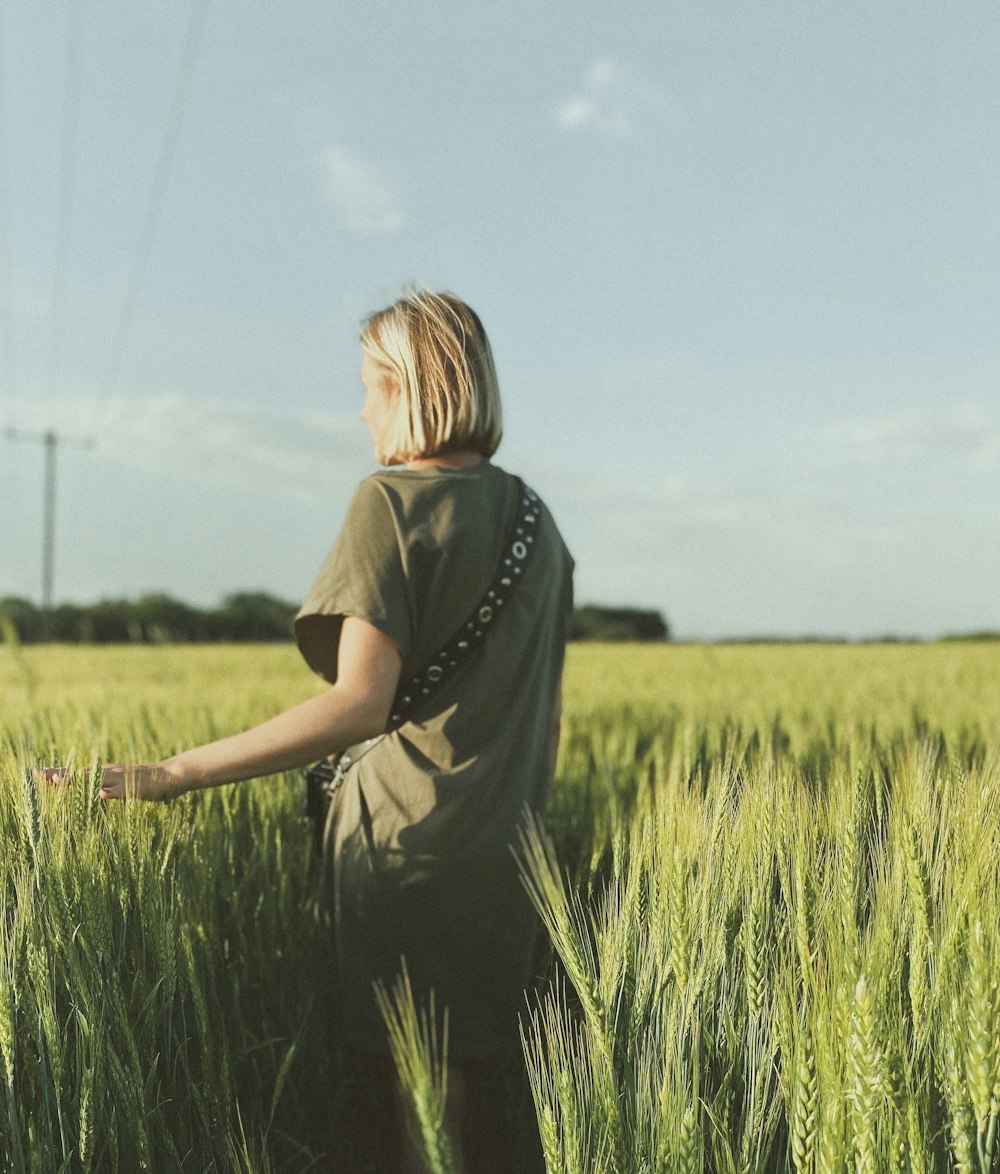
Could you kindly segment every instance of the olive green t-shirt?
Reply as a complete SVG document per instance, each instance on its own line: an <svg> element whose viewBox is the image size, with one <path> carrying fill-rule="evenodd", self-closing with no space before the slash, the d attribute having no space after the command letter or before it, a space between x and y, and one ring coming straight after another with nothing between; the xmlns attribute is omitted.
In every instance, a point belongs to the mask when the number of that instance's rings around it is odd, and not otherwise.
<svg viewBox="0 0 1000 1174"><path fill-rule="evenodd" d="M388 1043L372 984L393 982L404 963L420 1006L433 990L438 1008L447 1007L450 1058L516 1051L537 922L521 884L512 852L526 805L542 808L551 772L552 724L572 603L572 560L548 511L542 507L530 556L512 594L472 655L413 716L352 765L335 801L333 890L340 1031L348 1048L387 1054ZM465 469L383 470L362 481L352 500L342 529L296 619L296 636L307 662L330 682L337 680L337 641L344 615L362 617L393 640L402 655L402 682L424 668L440 652L486 594L505 550L520 498L519 481L490 462Z"/></svg>
<svg viewBox="0 0 1000 1174"><path fill-rule="evenodd" d="M378 871L411 861L507 855L525 805L542 806L550 774L552 716L562 671L566 631L572 607L572 560L548 511L543 505L533 554L510 600L474 654L414 717L380 743L354 767L342 795L335 844L339 856L350 840ZM467 469L385 469L365 479L356 490L341 531L295 620L295 632L301 651L312 668L331 682L336 679L338 633L345 614L363 618L389 637L401 652L403 682L423 667L443 648L485 593L494 576L519 504L519 480L488 461Z"/></svg>

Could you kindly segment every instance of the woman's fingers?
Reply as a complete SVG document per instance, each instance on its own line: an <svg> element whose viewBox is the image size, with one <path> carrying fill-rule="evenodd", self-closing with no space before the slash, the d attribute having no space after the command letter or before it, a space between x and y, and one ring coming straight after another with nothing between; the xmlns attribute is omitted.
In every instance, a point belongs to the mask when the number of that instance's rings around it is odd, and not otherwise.
<svg viewBox="0 0 1000 1174"><path fill-rule="evenodd" d="M35 767L33 774L35 782L60 787L69 786L77 775L88 782L91 778L92 772L85 769L77 769L63 766ZM113 771L120 771L127 769L121 764L109 764L104 767L104 772Z"/></svg>
<svg viewBox="0 0 1000 1174"><path fill-rule="evenodd" d="M63 767L42 767L34 770L34 778L36 783L43 783L53 786L68 786L71 781L69 768Z"/></svg>
<svg viewBox="0 0 1000 1174"><path fill-rule="evenodd" d="M144 774L151 768L138 764L134 765L110 764L102 768L99 795L105 799L150 798L144 785Z"/></svg>
<svg viewBox="0 0 1000 1174"><path fill-rule="evenodd" d="M99 796L104 799L137 799L149 801L162 801L177 797L184 791L171 774L159 764L135 764L125 765L113 764L105 767L102 772Z"/></svg>
<svg viewBox="0 0 1000 1174"><path fill-rule="evenodd" d="M127 799L138 799L150 801L160 801L173 798L183 793L184 789L173 775L158 764L115 764L107 764L101 769L99 797L106 800ZM69 767L39 767L33 773L36 784L64 787L69 785L77 773L89 780L90 772L71 771Z"/></svg>
<svg viewBox="0 0 1000 1174"><path fill-rule="evenodd" d="M124 775L121 766L113 765L102 768L99 797L103 799L124 798Z"/></svg>

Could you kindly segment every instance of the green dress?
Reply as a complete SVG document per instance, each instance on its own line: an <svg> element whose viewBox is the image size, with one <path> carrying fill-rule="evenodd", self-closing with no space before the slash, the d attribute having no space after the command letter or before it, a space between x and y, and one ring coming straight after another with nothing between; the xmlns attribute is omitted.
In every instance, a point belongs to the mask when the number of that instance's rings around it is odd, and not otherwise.
<svg viewBox="0 0 1000 1174"><path fill-rule="evenodd" d="M414 718L379 743L351 769L339 794L334 836L334 912L340 1001L346 1044L359 1052L384 1053L389 1047L372 988L376 979L391 984L405 963L418 1000L434 991L436 1008L448 1008L449 1056L456 1058L491 1055L517 1046L517 1019L529 981L536 920L524 893L512 851L526 808L543 809L550 775L552 714L561 676L572 597L573 562L548 511L543 506L532 556L511 598L475 653ZM363 480L352 499L344 525L295 620L296 639L308 664L330 682L335 681L338 635L345 614L363 618L392 639L401 652L404 681L439 653L491 584L519 504L518 480L489 461L466 469L385 469Z"/></svg>

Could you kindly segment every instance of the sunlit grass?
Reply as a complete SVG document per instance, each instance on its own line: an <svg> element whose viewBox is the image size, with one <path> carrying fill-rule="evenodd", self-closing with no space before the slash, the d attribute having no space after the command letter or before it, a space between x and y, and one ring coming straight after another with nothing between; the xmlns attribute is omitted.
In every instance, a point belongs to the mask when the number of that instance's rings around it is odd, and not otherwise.
<svg viewBox="0 0 1000 1174"><path fill-rule="evenodd" d="M564 746L546 836L536 833L528 859L533 888L555 950L549 983L523 1021L526 1055L549 1170L997 1170L1000 1093L1000 879L1000 647L946 644L926 646L572 646L568 657ZM168 806L103 806L82 773L102 761L150 759L250 724L320 688L290 647L0 648L0 1166L13 1169L297 1170L334 1168L339 1080L328 929L313 907L317 874L294 775L201 793ZM70 762L80 773L73 788L38 791L24 776L38 762Z"/></svg>

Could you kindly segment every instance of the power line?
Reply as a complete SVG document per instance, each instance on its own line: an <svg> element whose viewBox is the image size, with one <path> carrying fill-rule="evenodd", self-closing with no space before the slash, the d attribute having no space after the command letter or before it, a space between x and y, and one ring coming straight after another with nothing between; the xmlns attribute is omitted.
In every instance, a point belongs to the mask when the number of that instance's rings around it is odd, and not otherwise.
<svg viewBox="0 0 1000 1174"><path fill-rule="evenodd" d="M50 320L47 393L51 396L55 387L63 352L66 329L67 275L73 224L76 151L79 110L83 8L81 0L70 0L70 10L67 43L60 163L60 174L55 263L50 312Z"/></svg>
<svg viewBox="0 0 1000 1174"><path fill-rule="evenodd" d="M11 427L6 427L3 434L12 441L23 441L43 444L45 449L45 461L43 507L42 596L42 607L43 639L50 639L54 580L56 501L56 468L57 448L61 443L64 447L87 448L92 446L92 440L71 439L50 430L41 433L24 431Z"/></svg>
<svg viewBox="0 0 1000 1174"><path fill-rule="evenodd" d="M130 331L134 320L160 217L176 150L183 113L192 80L210 0L193 0L178 76L165 122L163 135L149 200L123 302L122 309L101 387L101 396L108 396L116 386Z"/></svg>
<svg viewBox="0 0 1000 1174"><path fill-rule="evenodd" d="M8 406L16 394L17 380L16 345L10 288L12 268L7 139L6 129L5 42L3 23L3 8L0 6L0 389L0 404L3 403L5 391Z"/></svg>

